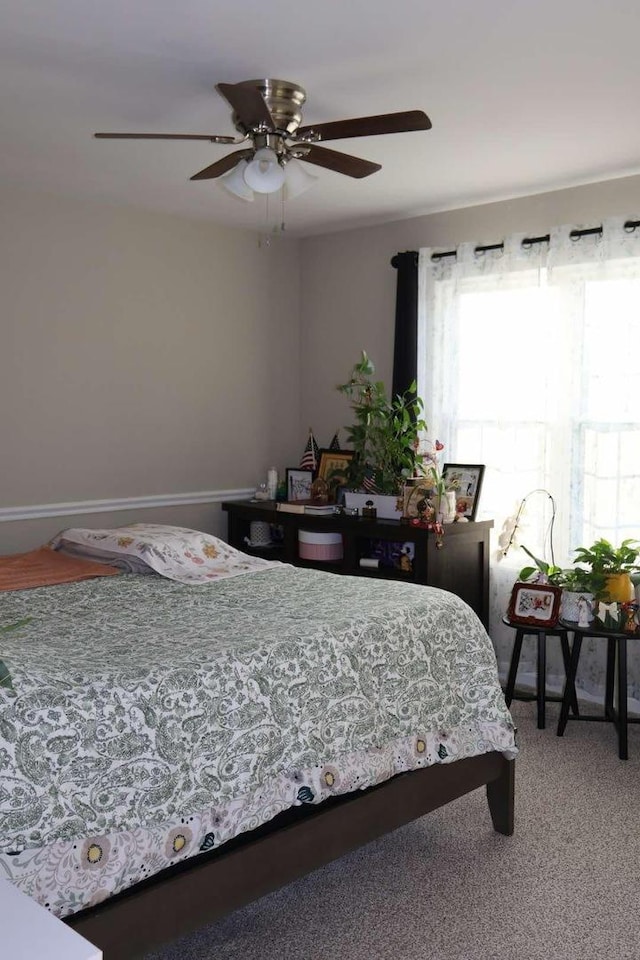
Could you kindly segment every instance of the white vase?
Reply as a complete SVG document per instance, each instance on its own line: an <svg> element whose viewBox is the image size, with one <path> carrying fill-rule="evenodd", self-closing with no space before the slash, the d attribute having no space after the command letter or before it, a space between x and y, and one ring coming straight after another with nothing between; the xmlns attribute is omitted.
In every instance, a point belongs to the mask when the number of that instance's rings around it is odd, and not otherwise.
<svg viewBox="0 0 640 960"><path fill-rule="evenodd" d="M456 496L454 491L447 491L439 495L436 494L433 501L436 512L436 517L439 522L450 523L454 521L456 514Z"/></svg>
<svg viewBox="0 0 640 960"><path fill-rule="evenodd" d="M442 518L444 523L450 523L454 521L456 514L456 496L455 491L447 491L442 501Z"/></svg>

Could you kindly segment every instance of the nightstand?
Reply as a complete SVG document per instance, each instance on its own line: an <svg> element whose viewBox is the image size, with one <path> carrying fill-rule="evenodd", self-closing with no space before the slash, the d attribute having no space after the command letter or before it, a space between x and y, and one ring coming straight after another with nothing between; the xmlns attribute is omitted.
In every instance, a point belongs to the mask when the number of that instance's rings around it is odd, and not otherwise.
<svg viewBox="0 0 640 960"><path fill-rule="evenodd" d="M543 627L513 623L505 615L502 622L516 630L514 645L505 692L505 698L508 708L513 699L537 700L537 727L544 730L546 724L545 707L546 701L563 702L563 696L547 695L546 690L546 637L558 637L560 641L566 678L569 678L570 652L567 629L563 626ZM514 692L523 640L528 634L537 638L537 659L536 696L527 695L515 696ZM575 716L579 714L575 687L567 682L565 689L565 697L568 691L567 709L571 708Z"/></svg>

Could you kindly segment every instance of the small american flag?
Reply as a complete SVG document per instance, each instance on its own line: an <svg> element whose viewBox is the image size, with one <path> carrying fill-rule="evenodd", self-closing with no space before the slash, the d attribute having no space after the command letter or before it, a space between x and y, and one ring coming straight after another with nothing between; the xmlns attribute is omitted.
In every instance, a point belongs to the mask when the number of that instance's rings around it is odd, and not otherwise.
<svg viewBox="0 0 640 960"><path fill-rule="evenodd" d="M336 431L329 445L329 451L340 451L341 449L338 435L338 431Z"/></svg>
<svg viewBox="0 0 640 960"><path fill-rule="evenodd" d="M362 486L364 490L368 493L374 494L378 492L376 486L374 473L371 468L367 468L365 475L362 481Z"/></svg>
<svg viewBox="0 0 640 960"><path fill-rule="evenodd" d="M299 465L301 469L314 470L317 468L319 459L319 448L310 427L309 433L309 437Z"/></svg>

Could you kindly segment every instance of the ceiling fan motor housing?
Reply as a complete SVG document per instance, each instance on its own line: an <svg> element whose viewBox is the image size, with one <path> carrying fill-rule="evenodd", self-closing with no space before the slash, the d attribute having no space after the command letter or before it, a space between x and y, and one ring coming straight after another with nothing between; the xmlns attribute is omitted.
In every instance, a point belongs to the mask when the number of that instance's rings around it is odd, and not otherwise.
<svg viewBox="0 0 640 960"><path fill-rule="evenodd" d="M275 130L281 133L291 135L298 129L302 120L302 107L306 100L306 91L300 86L292 82L273 79L256 79L242 82L237 86L244 86L258 89L265 101L274 123ZM240 132L244 133L248 132L246 127L236 113L233 113L233 123Z"/></svg>

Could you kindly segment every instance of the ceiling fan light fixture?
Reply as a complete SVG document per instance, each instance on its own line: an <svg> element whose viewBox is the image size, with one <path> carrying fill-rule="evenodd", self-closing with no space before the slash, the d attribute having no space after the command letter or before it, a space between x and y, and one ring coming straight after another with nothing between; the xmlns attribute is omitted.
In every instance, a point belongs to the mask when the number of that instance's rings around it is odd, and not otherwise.
<svg viewBox="0 0 640 960"><path fill-rule="evenodd" d="M245 183L256 192L266 194L275 192L281 188L285 181L285 172L278 160L277 155L274 150L268 147L264 147L256 151L253 158L246 166L244 173Z"/></svg>
<svg viewBox="0 0 640 960"><path fill-rule="evenodd" d="M312 187L319 178L309 173L305 168L298 160L292 159L287 162L285 169L285 179L284 196L285 200L291 200L299 196Z"/></svg>
<svg viewBox="0 0 640 960"><path fill-rule="evenodd" d="M243 200L253 201L254 197L253 191L246 182L244 176L247 165L247 160L241 160L226 174L220 178L220 183L227 191Z"/></svg>
<svg viewBox="0 0 640 960"><path fill-rule="evenodd" d="M283 199L293 199L307 190L316 178L289 161L304 160L312 164L355 179L366 178L381 169L380 164L318 145L322 142L430 129L432 123L422 110L413 110L320 123L313 126L301 126L303 105L306 99L305 90L297 84L275 79L263 78L232 84L219 82L215 87L233 110L233 122L241 137L214 134L96 133L99 138L160 140L190 140L239 145L249 142L246 147L226 155L189 178L192 182L224 178L223 186L232 194L246 200L254 200L253 191L266 196L283 188Z"/></svg>

